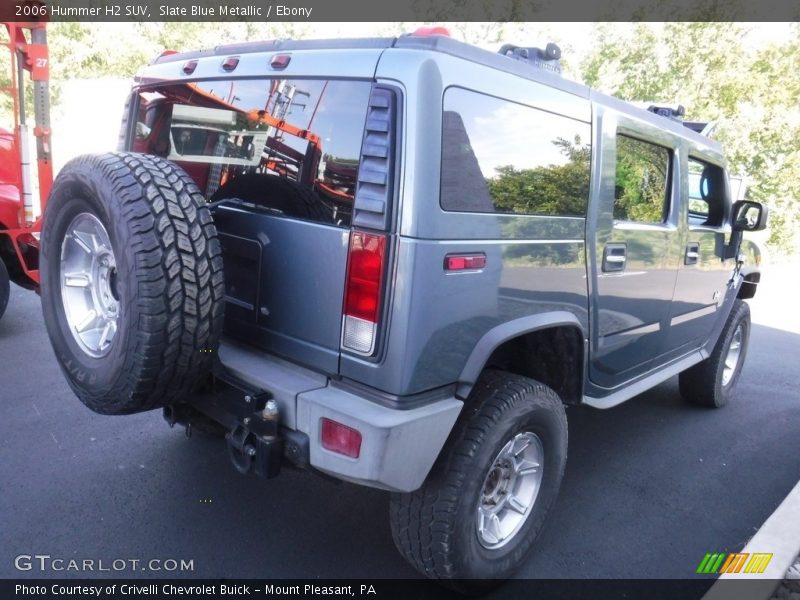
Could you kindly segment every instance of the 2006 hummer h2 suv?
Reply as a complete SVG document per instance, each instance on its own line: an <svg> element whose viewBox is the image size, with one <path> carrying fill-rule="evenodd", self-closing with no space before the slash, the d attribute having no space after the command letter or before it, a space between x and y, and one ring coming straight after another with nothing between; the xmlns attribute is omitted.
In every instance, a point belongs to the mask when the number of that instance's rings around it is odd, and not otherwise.
<svg viewBox="0 0 800 600"><path fill-rule="evenodd" d="M558 71L559 50L505 46L495 55L433 32L388 39L264 42L162 56L140 72L126 110L119 153L81 157L67 164L53 185L42 234L41 281L44 317L58 361L79 399L96 412L119 415L163 407L166 420L225 435L235 468L272 478L287 462L355 483L391 491L391 529L396 548L420 572L461 589L506 577L521 563L541 528L558 492L567 456L566 404L610 408L677 374L682 395L691 402L719 408L730 400L744 361L750 328L748 304L759 280L758 253L741 232L765 227L767 209L754 201L731 202L726 164L718 144L702 134L703 124L683 123L670 108L641 109L564 79Z"/></svg>

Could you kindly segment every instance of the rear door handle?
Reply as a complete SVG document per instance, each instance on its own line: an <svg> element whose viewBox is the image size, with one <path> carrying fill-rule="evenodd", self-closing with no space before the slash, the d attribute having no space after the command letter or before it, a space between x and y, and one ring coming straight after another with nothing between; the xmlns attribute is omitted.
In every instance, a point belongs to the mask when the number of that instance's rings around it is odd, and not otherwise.
<svg viewBox="0 0 800 600"><path fill-rule="evenodd" d="M691 243L687 245L684 258L684 265L690 265L697 264L699 259L699 243Z"/></svg>
<svg viewBox="0 0 800 600"><path fill-rule="evenodd" d="M603 254L602 271L605 272L619 272L625 270L626 260L626 244L614 243L605 245Z"/></svg>

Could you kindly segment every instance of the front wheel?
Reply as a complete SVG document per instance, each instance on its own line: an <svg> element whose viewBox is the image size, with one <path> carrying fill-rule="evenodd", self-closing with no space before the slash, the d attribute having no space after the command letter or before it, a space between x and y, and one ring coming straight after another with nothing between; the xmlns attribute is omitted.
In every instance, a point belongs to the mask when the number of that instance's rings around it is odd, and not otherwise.
<svg viewBox="0 0 800 600"><path fill-rule="evenodd" d="M739 378L745 359L751 327L749 306L746 302L737 299L714 349L708 358L683 372L679 375L679 389L684 399L691 403L714 408L725 406L730 400L735 386Z"/></svg>
<svg viewBox="0 0 800 600"><path fill-rule="evenodd" d="M510 576L522 563L542 528L559 490L566 462L567 446L567 424L563 403L552 389L531 379L498 371L486 371L476 385L447 445L422 488L409 494L393 494L391 501L391 524L393 539L400 553L420 572L462 592L481 591Z"/></svg>

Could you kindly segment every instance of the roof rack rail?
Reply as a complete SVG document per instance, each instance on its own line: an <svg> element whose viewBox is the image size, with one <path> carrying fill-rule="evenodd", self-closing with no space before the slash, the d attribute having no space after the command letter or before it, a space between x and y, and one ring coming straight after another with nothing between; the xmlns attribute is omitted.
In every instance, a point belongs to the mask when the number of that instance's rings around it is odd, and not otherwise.
<svg viewBox="0 0 800 600"><path fill-rule="evenodd" d="M635 101L631 103L642 108L646 108L647 111L679 123L692 131L713 140L713 136L718 124L716 121L705 122L695 121L684 121L685 111L685 107L680 104L652 104Z"/></svg>
<svg viewBox="0 0 800 600"><path fill-rule="evenodd" d="M683 122L683 118L685 115L685 107L679 104L669 105L654 105L654 104L647 107L648 111L653 113L679 122Z"/></svg>
<svg viewBox="0 0 800 600"><path fill-rule="evenodd" d="M499 49L498 53L504 56L525 62L536 68L558 74L561 74L561 66L560 64L561 50L555 43L548 43L544 50L537 47L520 47L510 44L505 44Z"/></svg>
<svg viewBox="0 0 800 600"><path fill-rule="evenodd" d="M711 138L716 129L718 125L717 121L705 122L693 122L687 121L682 123L684 126L706 137Z"/></svg>

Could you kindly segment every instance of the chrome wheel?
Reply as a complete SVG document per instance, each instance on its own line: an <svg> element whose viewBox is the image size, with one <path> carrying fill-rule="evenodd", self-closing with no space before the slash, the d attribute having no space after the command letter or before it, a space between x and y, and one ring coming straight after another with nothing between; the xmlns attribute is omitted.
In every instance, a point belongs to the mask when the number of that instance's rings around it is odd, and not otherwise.
<svg viewBox="0 0 800 600"><path fill-rule="evenodd" d="M740 359L742 347L743 335L743 325L740 323L737 327L731 340L724 362L724 366L722 376L722 385L727 386L734 374Z"/></svg>
<svg viewBox="0 0 800 600"><path fill-rule="evenodd" d="M516 435L502 448L494 460L484 480L477 509L476 523L478 538L482 546L489 549L495 549L504 546L518 533L530 514L541 487L544 458L544 451L540 438L532 432L524 432Z"/></svg>
<svg viewBox="0 0 800 600"><path fill-rule="evenodd" d="M119 299L116 262L109 235L100 220L90 213L80 213L70 222L61 246L60 283L61 295L68 327L75 340L83 351L90 356L97 358L105 356L109 351L116 333L119 313Z"/></svg>

